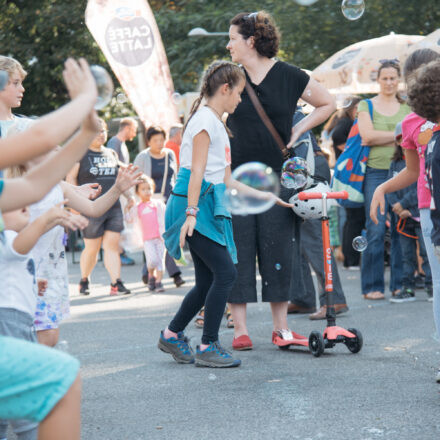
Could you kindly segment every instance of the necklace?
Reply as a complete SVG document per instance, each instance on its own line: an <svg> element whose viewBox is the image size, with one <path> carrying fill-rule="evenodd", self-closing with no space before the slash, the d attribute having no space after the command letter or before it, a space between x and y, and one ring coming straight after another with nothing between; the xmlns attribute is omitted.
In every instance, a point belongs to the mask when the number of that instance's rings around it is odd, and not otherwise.
<svg viewBox="0 0 440 440"><path fill-rule="evenodd" d="M217 116L219 120L223 122L221 116L216 110L216 109L211 106L207 104L205 104L205 106L211 109Z"/></svg>

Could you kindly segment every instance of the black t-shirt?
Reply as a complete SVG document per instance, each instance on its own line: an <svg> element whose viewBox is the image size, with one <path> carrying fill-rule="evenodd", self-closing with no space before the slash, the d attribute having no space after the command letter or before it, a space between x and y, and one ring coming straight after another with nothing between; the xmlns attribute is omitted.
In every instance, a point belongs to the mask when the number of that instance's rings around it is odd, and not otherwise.
<svg viewBox="0 0 440 440"><path fill-rule="evenodd" d="M298 68L278 60L269 71L263 81L258 85L253 84L246 72L246 78L253 88L269 118L286 145L290 141L293 116L295 112L298 100L301 96L310 79L306 73ZM241 96L242 101L237 107L234 113L228 116L227 125L233 133L231 140L231 156L233 169L244 163L252 161L259 161L271 167L276 171L280 171L283 163L283 157L279 147L257 113L246 90L244 90Z"/></svg>
<svg viewBox="0 0 440 440"><path fill-rule="evenodd" d="M102 186L102 191L101 195L105 194L114 184L116 180L118 172L118 159L117 154L113 150L103 147L100 152L96 152L89 149L79 163L80 163L77 179L78 185L82 185L88 183L98 183ZM120 206L119 199L113 207Z"/></svg>

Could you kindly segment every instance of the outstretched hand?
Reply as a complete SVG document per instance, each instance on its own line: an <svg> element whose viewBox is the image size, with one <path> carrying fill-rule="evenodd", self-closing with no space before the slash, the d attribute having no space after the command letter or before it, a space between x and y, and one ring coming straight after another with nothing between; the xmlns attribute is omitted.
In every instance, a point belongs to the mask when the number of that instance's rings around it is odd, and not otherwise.
<svg viewBox="0 0 440 440"><path fill-rule="evenodd" d="M84 94L88 96L93 104L96 102L97 94L97 90L96 83L90 70L90 68L87 62L84 58L80 58L77 63L73 58L68 58L65 63L65 67L63 73L63 77L70 97L73 99L82 94Z"/></svg>
<svg viewBox="0 0 440 440"><path fill-rule="evenodd" d="M137 166L131 164L125 168L120 167L118 173L117 178L115 184L118 190L122 193L126 191L132 187L137 184L142 183L141 177L142 173Z"/></svg>
<svg viewBox="0 0 440 440"><path fill-rule="evenodd" d="M88 183L90 184L86 184L76 187L77 192L83 197L92 200L96 199L101 193L102 192L102 188L100 184L98 183Z"/></svg>
<svg viewBox="0 0 440 440"><path fill-rule="evenodd" d="M48 211L47 212L48 220L47 225L49 229L55 226L59 225L67 228L72 230L83 229L88 226L88 219L83 216L79 214L74 214L64 209L64 204L68 203L67 199L57 204Z"/></svg>

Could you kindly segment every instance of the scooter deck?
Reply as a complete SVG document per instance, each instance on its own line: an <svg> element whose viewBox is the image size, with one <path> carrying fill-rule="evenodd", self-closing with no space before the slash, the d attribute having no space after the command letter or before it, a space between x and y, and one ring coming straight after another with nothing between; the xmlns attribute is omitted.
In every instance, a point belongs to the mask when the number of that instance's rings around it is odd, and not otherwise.
<svg viewBox="0 0 440 440"><path fill-rule="evenodd" d="M356 338L356 335L341 327L337 326L332 326L326 328L323 333L323 338L328 340L331 341L338 341L338 337L355 338Z"/></svg>
<svg viewBox="0 0 440 440"><path fill-rule="evenodd" d="M293 339L287 340L282 339L279 335L275 332L272 333L272 342L276 345L282 347L286 347L292 345L300 346L304 346L308 347L308 338L292 331L292 333Z"/></svg>

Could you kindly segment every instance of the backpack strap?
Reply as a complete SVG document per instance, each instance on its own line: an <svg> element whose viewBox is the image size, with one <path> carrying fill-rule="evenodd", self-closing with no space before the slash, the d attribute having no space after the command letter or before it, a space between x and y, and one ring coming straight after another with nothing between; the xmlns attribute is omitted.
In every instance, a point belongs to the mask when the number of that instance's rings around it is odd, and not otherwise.
<svg viewBox="0 0 440 440"><path fill-rule="evenodd" d="M365 101L367 102L370 116L372 123L373 121L373 104L371 100L372 99L366 99Z"/></svg>

